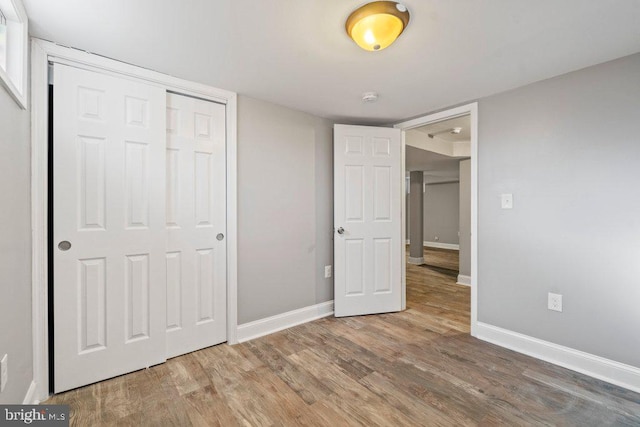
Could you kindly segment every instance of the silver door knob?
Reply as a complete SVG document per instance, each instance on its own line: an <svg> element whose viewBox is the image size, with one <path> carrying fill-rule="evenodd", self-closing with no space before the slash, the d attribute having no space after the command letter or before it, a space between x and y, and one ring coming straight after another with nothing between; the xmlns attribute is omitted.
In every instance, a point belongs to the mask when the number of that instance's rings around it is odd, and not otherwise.
<svg viewBox="0 0 640 427"><path fill-rule="evenodd" d="M345 231L343 227L339 227L337 230L337 233L341 235L344 234Z"/></svg>
<svg viewBox="0 0 640 427"><path fill-rule="evenodd" d="M59 250L64 251L66 251L70 249L71 247L71 243L68 241L61 241L58 245Z"/></svg>
<svg viewBox="0 0 640 427"><path fill-rule="evenodd" d="M218 233L220 234L217 234L216 238L218 241L222 241L224 238L224 234L222 233Z"/></svg>

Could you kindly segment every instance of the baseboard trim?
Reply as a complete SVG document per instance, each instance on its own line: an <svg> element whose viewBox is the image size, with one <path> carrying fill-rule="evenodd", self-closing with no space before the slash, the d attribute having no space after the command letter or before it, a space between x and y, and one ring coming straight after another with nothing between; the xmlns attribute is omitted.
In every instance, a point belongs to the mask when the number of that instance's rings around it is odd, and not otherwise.
<svg viewBox="0 0 640 427"><path fill-rule="evenodd" d="M434 242L424 241L423 244L424 247L438 248L441 249L458 250L459 252L459 244L452 244L448 243Z"/></svg>
<svg viewBox="0 0 640 427"><path fill-rule="evenodd" d="M35 381L32 381L26 393L22 403L24 405L31 405L38 404L39 402L36 398L35 393L36 395L37 386Z"/></svg>
<svg viewBox="0 0 640 427"><path fill-rule="evenodd" d="M460 275L460 273L457 277L457 284L467 286L471 286L471 277L466 275Z"/></svg>
<svg viewBox="0 0 640 427"><path fill-rule="evenodd" d="M238 342L242 343L249 340L257 338L295 326L325 317L330 316L334 314L334 300L314 305L291 311L259 320L239 325L237 331Z"/></svg>
<svg viewBox="0 0 640 427"><path fill-rule="evenodd" d="M421 265L425 263L425 261L424 257L409 257L411 256L407 257L407 262L410 264L417 265Z"/></svg>
<svg viewBox="0 0 640 427"><path fill-rule="evenodd" d="M459 252L459 244L451 244L447 243L433 242L423 241L423 246L425 247L438 248L443 249L458 250ZM406 241L406 245L410 245L410 241L408 238Z"/></svg>
<svg viewBox="0 0 640 427"><path fill-rule="evenodd" d="M636 392L640 394L640 368L618 362L574 349L549 342L477 321L476 332L477 338L572 370Z"/></svg>

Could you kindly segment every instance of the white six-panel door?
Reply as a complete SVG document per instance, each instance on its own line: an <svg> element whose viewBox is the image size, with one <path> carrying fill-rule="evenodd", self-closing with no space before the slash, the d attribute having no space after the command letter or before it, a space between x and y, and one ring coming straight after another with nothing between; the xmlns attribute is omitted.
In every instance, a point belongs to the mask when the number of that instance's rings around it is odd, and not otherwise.
<svg viewBox="0 0 640 427"><path fill-rule="evenodd" d="M168 235L166 257L167 291L167 357L172 357L226 341L226 256L225 105L169 93L167 97L166 124L167 141L166 164L166 226Z"/></svg>
<svg viewBox="0 0 640 427"><path fill-rule="evenodd" d="M401 187L403 178L401 168L401 134L399 129L359 126L334 125L334 264L335 282L334 287L335 316L345 316L370 314L397 311L401 310L401 258L403 247L401 236Z"/></svg>
<svg viewBox="0 0 640 427"><path fill-rule="evenodd" d="M160 87L56 64L54 71L54 161L53 169L54 197L53 219L55 392L59 392L163 362L166 354L165 209L165 91Z"/></svg>

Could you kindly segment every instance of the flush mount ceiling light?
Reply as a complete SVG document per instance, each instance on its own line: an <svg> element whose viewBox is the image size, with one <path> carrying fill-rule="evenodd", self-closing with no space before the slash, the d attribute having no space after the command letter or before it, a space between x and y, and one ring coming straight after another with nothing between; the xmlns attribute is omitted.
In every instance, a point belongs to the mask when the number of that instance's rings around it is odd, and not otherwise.
<svg viewBox="0 0 640 427"><path fill-rule="evenodd" d="M409 22L410 16L406 7L399 3L392 1L375 1L364 5L352 12L346 22L345 27L348 35L362 48L369 51L376 51L381 50L391 45L404 30Z"/></svg>

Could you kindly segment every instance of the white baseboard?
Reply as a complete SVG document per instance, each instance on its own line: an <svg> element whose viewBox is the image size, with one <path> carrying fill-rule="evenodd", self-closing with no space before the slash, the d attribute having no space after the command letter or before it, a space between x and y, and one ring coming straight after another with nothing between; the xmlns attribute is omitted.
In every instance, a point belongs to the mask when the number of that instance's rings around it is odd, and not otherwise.
<svg viewBox="0 0 640 427"><path fill-rule="evenodd" d="M460 273L457 277L457 284L461 285L470 286L471 286L471 277L466 275L460 275Z"/></svg>
<svg viewBox="0 0 640 427"><path fill-rule="evenodd" d="M542 340L484 323L478 322L476 328L476 335L479 339L531 356L566 368L604 381L640 393L640 368L618 362Z"/></svg>
<svg viewBox="0 0 640 427"><path fill-rule="evenodd" d="M35 394L37 389L35 381L32 381L27 391L22 403L24 405L31 405L38 404L39 402L36 398Z"/></svg>
<svg viewBox="0 0 640 427"><path fill-rule="evenodd" d="M423 241L423 246L426 247L445 249L455 250L459 250L459 244L454 244L437 242L433 242ZM410 245L410 241L408 238L406 241L406 245Z"/></svg>
<svg viewBox="0 0 640 427"><path fill-rule="evenodd" d="M330 316L334 314L334 301L330 301L317 304L255 321L243 324L238 326L237 337L240 343L276 332L311 321Z"/></svg>
<svg viewBox="0 0 640 427"><path fill-rule="evenodd" d="M424 247L438 248L440 249L459 250L459 244L455 244L436 242L432 242L424 241L423 244Z"/></svg>

